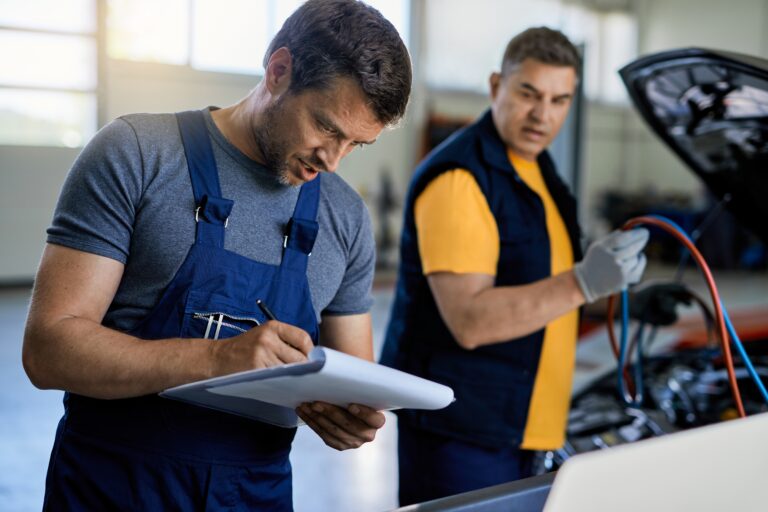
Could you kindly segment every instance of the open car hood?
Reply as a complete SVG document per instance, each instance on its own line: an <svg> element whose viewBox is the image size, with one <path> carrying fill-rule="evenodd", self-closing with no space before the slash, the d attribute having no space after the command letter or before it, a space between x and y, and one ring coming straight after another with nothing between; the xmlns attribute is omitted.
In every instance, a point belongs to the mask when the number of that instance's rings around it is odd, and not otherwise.
<svg viewBox="0 0 768 512"><path fill-rule="evenodd" d="M738 221L768 243L768 60L728 52L691 48L663 52L643 57L622 68L620 74L636 107L651 127L688 165L704 182L718 199L728 198L727 207L736 217Z"/></svg>

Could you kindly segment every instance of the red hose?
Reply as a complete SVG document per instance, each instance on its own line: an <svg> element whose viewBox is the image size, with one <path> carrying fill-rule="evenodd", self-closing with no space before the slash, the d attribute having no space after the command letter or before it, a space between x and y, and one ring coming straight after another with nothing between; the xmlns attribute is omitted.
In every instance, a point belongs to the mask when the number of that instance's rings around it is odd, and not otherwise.
<svg viewBox="0 0 768 512"><path fill-rule="evenodd" d="M740 417L746 416L736 378L726 325L724 319L719 294L714 279L708 266L702 255L688 237L678 231L675 227L660 219L648 216L639 216L631 219L624 224L622 229L628 230L642 224L647 224L657 226L673 236L685 246L690 252L703 274L707 283L713 303L716 328L720 339L731 390ZM608 298L608 317L607 326L609 336L614 353L618 359L619 351L613 326L616 294ZM626 366L622 370L631 390L634 386Z"/></svg>

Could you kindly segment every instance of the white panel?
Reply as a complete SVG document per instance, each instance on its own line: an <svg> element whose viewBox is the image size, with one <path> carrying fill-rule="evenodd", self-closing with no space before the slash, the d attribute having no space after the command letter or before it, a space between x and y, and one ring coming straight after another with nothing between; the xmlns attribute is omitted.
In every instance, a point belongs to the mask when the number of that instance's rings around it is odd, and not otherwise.
<svg viewBox="0 0 768 512"><path fill-rule="evenodd" d="M304 0L278 0L273 2L273 22L275 29L275 33L280 29L285 21L300 5L304 3Z"/></svg>
<svg viewBox="0 0 768 512"><path fill-rule="evenodd" d="M476 0L470 3L463 0L426 0L425 52L426 80L428 85L436 88L461 89L485 92L488 87L488 78L491 72L499 69L506 44L516 34L529 27L545 25L556 29L564 25L567 12L558 0L510 0L503 2L491 0Z"/></svg>
<svg viewBox="0 0 768 512"><path fill-rule="evenodd" d="M627 93L618 73L619 69L633 60L637 57L637 44L638 40L636 19L632 16L622 13L609 13L602 17L603 32L602 37L604 48L602 54L602 78L600 99L613 103L625 103L629 100Z"/></svg>
<svg viewBox="0 0 768 512"><path fill-rule="evenodd" d="M261 62L271 36L267 0L195 0L193 11L193 28L191 64L195 68L207 70L255 74L263 71Z"/></svg>
<svg viewBox="0 0 768 512"><path fill-rule="evenodd" d="M96 86L96 50L94 38L86 36L47 34L10 30L0 30L0 85L60 88L86 90L93 90Z"/></svg>
<svg viewBox="0 0 768 512"><path fill-rule="evenodd" d="M107 53L111 58L174 64L186 64L189 57L189 2L185 0L108 0L107 29Z"/></svg>
<svg viewBox="0 0 768 512"><path fill-rule="evenodd" d="M760 55L764 38L767 6L765 0L740 0L736 1L706 0L647 0L647 14L642 33L643 46L640 51L647 53L683 47L698 46L723 50L727 50L756 55Z"/></svg>
<svg viewBox="0 0 768 512"><path fill-rule="evenodd" d="M22 145L68 147L81 147L96 132L96 99L94 93L82 93L0 88L0 145Z"/></svg>
<svg viewBox="0 0 768 512"><path fill-rule="evenodd" d="M95 32L96 20L95 0L0 0L0 25L8 27L14 27L45 30L88 33Z"/></svg>
<svg viewBox="0 0 768 512"><path fill-rule="evenodd" d="M0 283L28 280L34 276L46 239L46 229L50 226L53 210L67 172L79 151L74 149L41 147L32 148L0 146L0 256Z"/></svg>
<svg viewBox="0 0 768 512"><path fill-rule="evenodd" d="M399 33L401 38L408 47L409 43L410 17L410 0L367 0L366 3L378 10L388 20L392 23Z"/></svg>

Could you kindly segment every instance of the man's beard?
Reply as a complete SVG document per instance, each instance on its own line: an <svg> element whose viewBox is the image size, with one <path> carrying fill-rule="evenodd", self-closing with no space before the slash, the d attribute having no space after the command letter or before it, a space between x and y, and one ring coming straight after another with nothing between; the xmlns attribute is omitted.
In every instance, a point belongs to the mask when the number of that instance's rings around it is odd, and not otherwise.
<svg viewBox="0 0 768 512"><path fill-rule="evenodd" d="M283 113L282 96L275 103L266 107L262 114L260 122L252 126L252 132L257 146L264 160L265 167L274 174L277 180L284 185L291 185L288 177L287 144L279 132L280 118Z"/></svg>

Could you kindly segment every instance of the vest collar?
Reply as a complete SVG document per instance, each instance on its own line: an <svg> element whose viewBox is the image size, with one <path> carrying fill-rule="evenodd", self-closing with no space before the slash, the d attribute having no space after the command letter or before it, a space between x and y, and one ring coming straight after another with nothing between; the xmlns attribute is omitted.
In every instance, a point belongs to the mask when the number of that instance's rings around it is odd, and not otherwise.
<svg viewBox="0 0 768 512"><path fill-rule="evenodd" d="M479 120L477 124L480 132L484 135L479 138L481 147L481 151L484 159L489 165L498 170L516 175L518 174L513 167L508 156L508 149L502 140L494 124L491 109L488 109ZM551 161L547 150L546 149L537 156L537 161L542 172L551 167Z"/></svg>
<svg viewBox="0 0 768 512"><path fill-rule="evenodd" d="M515 174L516 173L509 160L506 147L494 125L491 109L488 109L479 120L478 127L483 136L479 138L483 157L487 163L496 169L505 172Z"/></svg>

